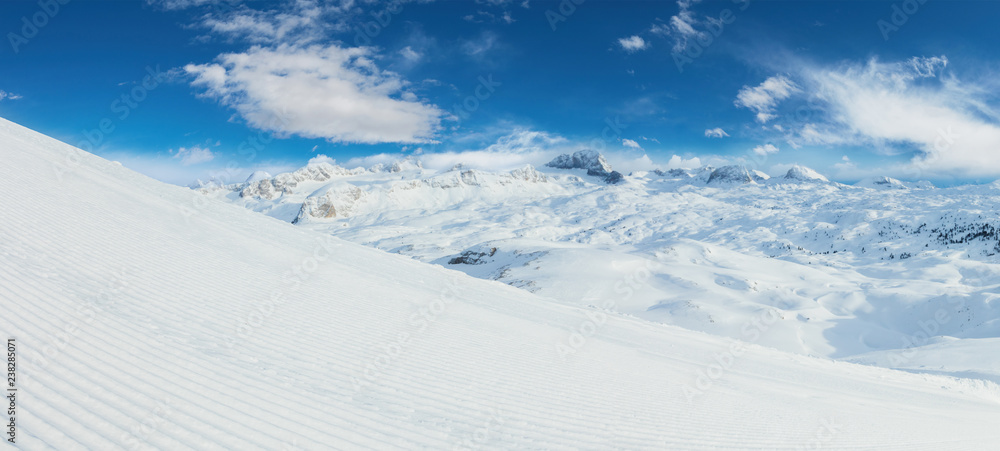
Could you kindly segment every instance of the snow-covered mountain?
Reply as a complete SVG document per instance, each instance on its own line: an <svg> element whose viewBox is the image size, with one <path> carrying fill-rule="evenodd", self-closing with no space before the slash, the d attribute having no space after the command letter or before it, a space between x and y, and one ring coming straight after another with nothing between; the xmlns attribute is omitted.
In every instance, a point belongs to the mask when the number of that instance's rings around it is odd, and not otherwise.
<svg viewBox="0 0 1000 451"><path fill-rule="evenodd" d="M787 181L796 182L830 182L826 177L811 169L800 165L795 165L789 169L783 178Z"/></svg>
<svg viewBox="0 0 1000 451"><path fill-rule="evenodd" d="M206 194L324 233L462 271L479 278L497 280L579 308L610 303L614 312L738 339L747 320L763 311L778 309L784 319L759 341L785 351L847 359L904 352L911 348L979 347L981 358L959 364L945 360L934 362L935 372L972 375L1000 382L1000 309L994 301L1000 282L1000 214L994 209L1000 193L994 185L934 189L884 178L886 184L841 185L806 167L794 166L784 176L771 178L743 166L670 170L631 174L612 186L593 173L611 169L602 156L590 150L559 157L542 169L528 167L509 172L472 170L428 171L415 164L389 177L376 169L325 168L324 172L339 175L307 182L277 198L247 197L244 185L202 190ZM922 324L943 308L950 318L921 341ZM897 360L891 367L924 370L931 364ZM887 364L884 358L864 358L867 363Z"/></svg>
<svg viewBox="0 0 1000 451"><path fill-rule="evenodd" d="M712 185L743 184L762 182L768 180L769 176L757 170L750 170L744 166L740 165L733 165L717 168L712 171L706 183Z"/></svg>
<svg viewBox="0 0 1000 451"><path fill-rule="evenodd" d="M545 166L558 169L581 169L586 170L587 175L592 176L599 177L609 184L615 184L623 181L623 176L619 171L614 171L603 155L598 152L593 150L586 149L570 154L564 154L555 158Z"/></svg>
<svg viewBox="0 0 1000 451"><path fill-rule="evenodd" d="M871 287L853 285L850 262L803 248L769 259L759 250L712 243L755 231L709 223L732 201L718 190L660 178L628 178L618 186L559 173L453 171L434 175L412 165L393 173L316 168L271 178L270 189L239 197L256 180L207 194L280 216L341 185L344 201L355 196L348 185L385 200L292 225L145 176L0 119L0 189L4 192L0 230L0 331L16 346L16 447L26 449L572 449L859 449L988 449L996 444L1000 390L990 381L906 372L792 354L762 346L772 334L800 330L809 307L749 297L755 291L798 301L821 291L845 294L811 300L850 324L850 311L877 317L895 306L882 302L901 286L878 281L914 275L896 259L883 266L856 269ZM930 262L922 266L927 283L910 289L916 297L947 285L952 300L965 295L967 305L944 322L921 302L896 312L897 327L909 321L955 330L974 311L976 324L989 320L968 277L994 281L993 273L973 271L978 257L956 257L941 244L927 257L954 265L951 273L938 273ZM739 341L652 322L624 312L644 299L644 287L672 281L694 293L701 287L739 291L746 300L727 305L691 295L692 310L667 299L650 310L671 317L708 315L716 323L727 323L754 304ZM576 305L451 270L496 265L499 258L522 263L517 270L553 274L559 264L578 275L562 287L608 281L604 270L614 271L613 298L596 291ZM939 362L938 354L977 368L985 357L974 341L948 339L908 354L911 363ZM414 247L393 249L419 259L468 255L445 268L375 249L400 239ZM744 214L764 221L774 201L764 196ZM656 209L663 225L639 225L631 212ZM850 297L847 286L884 297L873 301ZM841 188L827 187L812 196L843 200ZM473 243L497 242L480 254L467 254ZM857 359L877 364L893 356L868 354ZM330 236L336 229L355 242L369 240L366 247ZM871 344L871 334L858 325L854 337ZM793 238L806 242L811 235L790 225ZM756 195L779 191L763 185L748 185ZM536 291L557 289L540 277ZM751 264L756 280L742 280ZM799 285L771 287L800 277Z"/></svg>
<svg viewBox="0 0 1000 451"><path fill-rule="evenodd" d="M603 155L598 152L593 150L586 149L570 154L563 154L550 161L546 166L559 169L584 169L592 174L605 175L611 172L612 168Z"/></svg>
<svg viewBox="0 0 1000 451"><path fill-rule="evenodd" d="M866 178L856 183L854 186L879 189L906 189L907 185L901 181L890 177L880 176Z"/></svg>

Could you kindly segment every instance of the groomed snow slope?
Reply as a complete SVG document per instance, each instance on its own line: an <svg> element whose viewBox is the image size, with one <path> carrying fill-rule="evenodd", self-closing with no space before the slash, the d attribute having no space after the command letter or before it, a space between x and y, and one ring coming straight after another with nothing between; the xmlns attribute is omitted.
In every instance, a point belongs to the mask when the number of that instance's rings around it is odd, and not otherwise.
<svg viewBox="0 0 1000 451"><path fill-rule="evenodd" d="M750 345L722 369L731 340L635 319L559 305L527 292L325 236L235 206L209 201L189 190L163 184L0 119L0 189L3 193L0 226L0 332L18 342L18 447L25 449L249 449L474 448L563 449L989 449L999 441L1000 394L994 384L816 359ZM767 327L768 317L751 327Z"/></svg>

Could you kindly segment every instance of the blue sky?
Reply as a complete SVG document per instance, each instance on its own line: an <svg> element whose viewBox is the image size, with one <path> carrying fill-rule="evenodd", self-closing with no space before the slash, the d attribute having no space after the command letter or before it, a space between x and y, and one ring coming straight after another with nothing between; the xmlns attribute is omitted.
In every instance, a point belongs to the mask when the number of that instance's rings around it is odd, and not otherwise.
<svg viewBox="0 0 1000 451"><path fill-rule="evenodd" d="M1000 29L990 21L1000 13L1000 4L988 1L851 1L695 0L663 1L531 0L431 1L45 0L0 2L0 29L6 34L0 50L0 116L178 185L212 178L233 182L259 168L273 172L292 169L324 156L345 165L366 165L417 155L431 168L459 163L496 168L543 163L554 154L588 147L601 149L617 167L628 170L740 163L774 174L798 162L846 183L877 174L942 184L1000 179L1000 116L997 109Z"/></svg>

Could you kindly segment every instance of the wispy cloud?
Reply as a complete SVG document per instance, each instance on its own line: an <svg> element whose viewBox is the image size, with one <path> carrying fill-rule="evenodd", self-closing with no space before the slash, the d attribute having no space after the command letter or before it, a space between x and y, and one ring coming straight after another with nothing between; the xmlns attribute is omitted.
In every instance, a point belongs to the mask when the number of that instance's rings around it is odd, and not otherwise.
<svg viewBox="0 0 1000 451"><path fill-rule="evenodd" d="M722 128L706 129L704 133L705 137L718 138L724 138L730 136Z"/></svg>
<svg viewBox="0 0 1000 451"><path fill-rule="evenodd" d="M642 148L636 141L629 139L625 138L627 139L622 139L622 143L624 147L637 150L642 150Z"/></svg>
<svg viewBox="0 0 1000 451"><path fill-rule="evenodd" d="M7 100L17 100L22 99L22 96L12 93L1 90L0 91L0 101Z"/></svg>
<svg viewBox="0 0 1000 451"><path fill-rule="evenodd" d="M774 136L793 145L854 146L884 155L913 154L909 161L881 168L889 175L906 179L990 177L1000 176L1000 159L996 158L1000 143L1000 98L991 87L995 73L980 80L961 78L949 69L949 61L944 55L893 61L881 61L875 58L862 62L849 62L833 65L802 65L796 73L773 76L757 87L743 87L735 104L756 111L758 121L765 122L796 105L810 104L812 113L800 120L781 121L780 125L768 128ZM852 161L844 160L836 165L840 177L849 177L846 171L869 171Z"/></svg>
<svg viewBox="0 0 1000 451"><path fill-rule="evenodd" d="M471 168L489 170L509 170L529 164L539 167L559 154L579 150L581 146L555 134L521 128L515 130L499 137L492 143L484 147L465 150L453 150L423 153L419 157L425 168L436 170L447 170L458 164ZM343 165L347 167L369 167L376 164L388 164L403 158L404 154L379 154L349 159Z"/></svg>
<svg viewBox="0 0 1000 451"><path fill-rule="evenodd" d="M194 146L192 147L180 147L175 153L172 149L170 152L173 156L174 159L179 159L182 165L187 166L208 162L212 161L216 156L207 148L199 146Z"/></svg>
<svg viewBox="0 0 1000 451"><path fill-rule="evenodd" d="M146 3L160 7L164 9L171 10L185 9L212 3L219 0L146 0Z"/></svg>
<svg viewBox="0 0 1000 451"><path fill-rule="evenodd" d="M780 152L778 148L772 144L765 144L763 145L759 145L753 148L752 151L755 155L764 156Z"/></svg>
<svg viewBox="0 0 1000 451"><path fill-rule="evenodd" d="M1000 148L1000 125L984 99L988 99L987 90L973 82L963 82L956 77L943 75L948 62L944 56L885 63L873 59L864 64L849 65L833 68L812 68L805 73L806 81L812 85L817 98L824 101L829 113L823 122L803 126L795 137L810 143L837 144L845 143L866 145L874 147L899 146L916 148L918 152L909 165L912 173L922 175L997 176L1000 172L1000 162L996 158L996 149Z"/></svg>
<svg viewBox="0 0 1000 451"><path fill-rule="evenodd" d="M667 23L654 23L649 31L655 34L670 37L674 39L673 52L683 52L691 39L696 39L704 33L696 28L700 26L701 22L695 15L692 6L702 0L678 0L677 3L679 10L677 14L671 17Z"/></svg>
<svg viewBox="0 0 1000 451"><path fill-rule="evenodd" d="M477 37L463 42L460 49L466 54L475 58L483 58L488 52L496 47L498 43L498 37L495 33L488 31L484 31Z"/></svg>
<svg viewBox="0 0 1000 451"><path fill-rule="evenodd" d="M470 14L463 17L463 20L473 23L500 23L511 24L516 21L513 17L510 11L505 11L495 14L488 11L481 10L476 12L476 14Z"/></svg>
<svg viewBox="0 0 1000 451"><path fill-rule="evenodd" d="M147 2L169 10L201 7L207 11L192 25L206 30L213 35L229 40L237 40L260 44L295 43L302 45L318 42L334 31L346 31L350 28L351 20L363 12L353 0L291 0L279 3L261 3L236 0L147 0Z"/></svg>
<svg viewBox="0 0 1000 451"><path fill-rule="evenodd" d="M400 55L405 59L409 61L418 61L422 56L421 54L413 49L412 46L406 46L399 51Z"/></svg>
<svg viewBox="0 0 1000 451"><path fill-rule="evenodd" d="M789 97L798 90L797 86L785 76L780 75L769 78L756 87L744 86L738 93L735 102L737 106L750 109L757 113L756 117L759 122L765 123L777 116L772 113L777 103Z"/></svg>
<svg viewBox="0 0 1000 451"><path fill-rule="evenodd" d="M512 0L476 0L476 3L482 5L481 9L477 10L475 14L470 14L463 17L463 20L475 23L485 23L483 22L511 24L515 22L512 11L510 7L515 2ZM529 9L530 5L528 0L520 1L520 6L525 9Z"/></svg>
<svg viewBox="0 0 1000 451"><path fill-rule="evenodd" d="M694 168L707 164L718 165L732 164L734 160L715 156L700 157L672 155L654 160L641 149L636 141L622 138L623 148L595 149L593 141L578 141L552 133L516 127L514 131L498 136L492 143L463 150L451 150L421 153L418 157L424 168L432 170L448 170L459 164L466 168L497 171L514 169L529 164L539 168L559 155L586 149L599 150L615 169L626 174L635 171L651 171L655 169ZM409 156L402 153L388 154L388 153L349 159L340 164L346 167L368 167L378 164L389 164Z"/></svg>

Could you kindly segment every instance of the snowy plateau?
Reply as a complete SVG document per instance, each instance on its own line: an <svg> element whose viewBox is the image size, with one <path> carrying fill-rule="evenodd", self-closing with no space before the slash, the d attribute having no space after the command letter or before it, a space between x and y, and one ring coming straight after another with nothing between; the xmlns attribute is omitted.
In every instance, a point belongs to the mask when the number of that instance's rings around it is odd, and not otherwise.
<svg viewBox="0 0 1000 451"><path fill-rule="evenodd" d="M165 184L1 119L0 331L17 340L17 447L24 449L839 449L971 450L1000 448L1000 231L1000 184L940 189L881 177L847 187L802 166L775 177L739 165L620 174L594 151L567 155L535 168L427 170L415 158L365 169L318 162L286 174L256 173L244 183L191 189Z"/></svg>
<svg viewBox="0 0 1000 451"><path fill-rule="evenodd" d="M288 173L229 186L201 188L202 193L316 231L523 289L565 305L646 320L758 343L790 352L880 365L917 372L951 374L1000 383L1000 275L999 184L940 189L879 176L851 186L835 183L810 168L796 166L776 178L743 166L706 167L632 174L609 182L612 166L595 151L558 156L540 170L530 166L501 172L457 168L441 173L422 169L419 159L407 159L388 166L347 169L322 161ZM760 333L754 333L753 318L771 315L780 319Z"/></svg>

